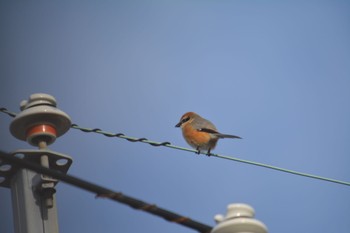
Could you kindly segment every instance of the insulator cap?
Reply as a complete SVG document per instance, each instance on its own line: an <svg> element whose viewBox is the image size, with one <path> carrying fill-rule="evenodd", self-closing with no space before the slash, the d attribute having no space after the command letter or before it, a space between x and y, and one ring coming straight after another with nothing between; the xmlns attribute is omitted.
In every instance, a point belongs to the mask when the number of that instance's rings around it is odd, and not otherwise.
<svg viewBox="0 0 350 233"><path fill-rule="evenodd" d="M235 204L230 204L228 207L226 216L218 215L214 216L215 221L219 224L213 228L212 233L267 233L268 231L267 227L261 222L255 219L254 218L255 213L253 208L248 205L240 203Z"/></svg>
<svg viewBox="0 0 350 233"><path fill-rule="evenodd" d="M37 93L30 96L28 100L22 101L20 105L21 112L17 115L11 123L10 127L10 131L13 136L20 140L26 141L33 146L38 146L39 141L45 141L48 145L53 143L57 137L61 136L68 131L71 125L71 121L69 116L65 113L57 108L56 107L56 101L54 97L50 95L41 93Z"/></svg>

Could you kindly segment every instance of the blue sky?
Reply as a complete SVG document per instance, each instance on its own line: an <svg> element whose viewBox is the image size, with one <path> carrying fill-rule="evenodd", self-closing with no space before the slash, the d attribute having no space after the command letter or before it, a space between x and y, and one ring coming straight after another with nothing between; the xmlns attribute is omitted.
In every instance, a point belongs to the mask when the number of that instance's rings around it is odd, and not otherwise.
<svg viewBox="0 0 350 233"><path fill-rule="evenodd" d="M187 147L179 129L173 127L184 112L193 111L212 121L221 132L242 136L243 140L222 140L213 152L346 181L350 181L349 162L350 140L350 3L345 1L94 1L1 1L0 6L0 77L0 105L18 113L20 101L37 92L49 93L57 98L59 108L71 116L73 122L83 127L100 128L110 132L121 132L131 136L148 138L157 141L169 141L176 145ZM248 203L256 209L256 218L264 222L271 232L346 232L350 227L348 219L350 212L350 187L310 179L211 157L201 156L191 153L90 134L72 129L49 147L53 150L72 156L74 161L68 173L179 213L210 225L215 225L213 218L216 213L225 213L228 203ZM60 232L169 232L194 232L189 229L111 201L96 199L92 194L60 182L56 189ZM31 146L12 137L8 129L11 119L3 114L0 118L0 149L10 151ZM10 191L0 187L1 202L0 215L0 232L13 232Z"/></svg>

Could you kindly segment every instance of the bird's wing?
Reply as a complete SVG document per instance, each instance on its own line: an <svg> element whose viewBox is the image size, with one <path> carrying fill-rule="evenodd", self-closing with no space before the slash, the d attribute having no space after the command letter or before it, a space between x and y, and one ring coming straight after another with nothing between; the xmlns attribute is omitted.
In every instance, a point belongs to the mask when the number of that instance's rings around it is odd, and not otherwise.
<svg viewBox="0 0 350 233"><path fill-rule="evenodd" d="M213 134L218 134L220 133L215 130L207 128L198 128L200 129L196 129L199 131Z"/></svg>
<svg viewBox="0 0 350 233"><path fill-rule="evenodd" d="M226 134L222 134L216 131L216 130L205 128L201 128L197 130L203 132L204 132L216 135L217 136L220 138L236 138L241 139L241 137L233 135Z"/></svg>

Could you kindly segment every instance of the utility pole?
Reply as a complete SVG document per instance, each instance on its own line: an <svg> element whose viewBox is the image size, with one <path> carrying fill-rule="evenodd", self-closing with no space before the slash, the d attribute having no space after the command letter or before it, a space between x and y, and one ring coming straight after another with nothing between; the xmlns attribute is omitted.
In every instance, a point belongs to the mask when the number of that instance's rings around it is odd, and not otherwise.
<svg viewBox="0 0 350 233"><path fill-rule="evenodd" d="M72 158L68 156L49 150L47 146L51 144L60 136L69 130L71 123L70 117L65 113L56 107L56 101L54 97L46 94L32 94L28 100L22 101L20 105L21 112L12 120L10 127L10 131L13 136L20 140L26 141L39 149L32 149L18 150L12 153L13 156L54 169L66 174L72 162ZM0 185L11 189L15 233L59 233L58 226L56 202L55 192L56 192L55 186L58 180L37 173L30 170L21 168L8 164L0 173L4 178Z"/></svg>

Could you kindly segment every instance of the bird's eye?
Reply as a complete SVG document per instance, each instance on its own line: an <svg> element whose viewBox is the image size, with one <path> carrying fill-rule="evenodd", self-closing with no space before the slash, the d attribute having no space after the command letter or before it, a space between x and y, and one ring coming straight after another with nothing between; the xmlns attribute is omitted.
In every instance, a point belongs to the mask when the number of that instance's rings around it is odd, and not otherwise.
<svg viewBox="0 0 350 233"><path fill-rule="evenodd" d="M180 122L184 123L190 120L190 117L187 117L181 120L183 121Z"/></svg>

